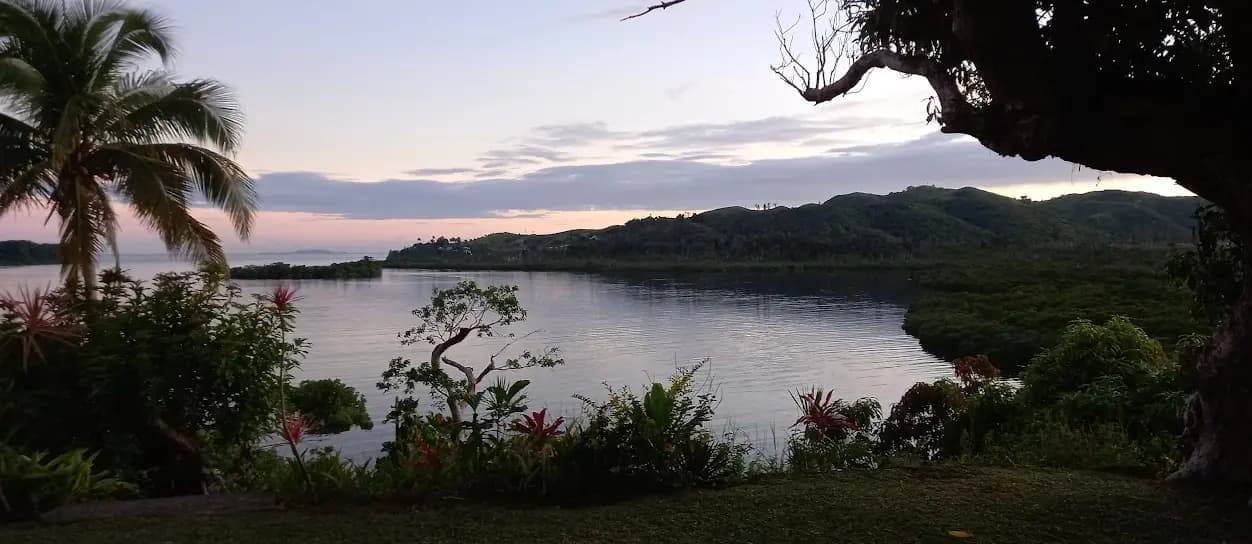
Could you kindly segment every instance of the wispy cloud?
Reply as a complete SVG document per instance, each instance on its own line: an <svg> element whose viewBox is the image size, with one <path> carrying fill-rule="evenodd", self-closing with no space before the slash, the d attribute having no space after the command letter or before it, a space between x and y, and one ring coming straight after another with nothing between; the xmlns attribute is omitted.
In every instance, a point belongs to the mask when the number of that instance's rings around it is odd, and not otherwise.
<svg viewBox="0 0 1252 544"><path fill-rule="evenodd" d="M734 165L703 160L724 158L723 154L706 151L679 155L675 160L662 158L589 165L556 165L518 176L507 176L503 170L478 171L477 181L450 183L425 180L390 180L368 183L342 181L314 173L272 173L261 177L259 185L264 209L329 214L358 219L419 219L499 217L509 210L546 210L705 209L763 201L795 204L825 200L833 195L857 191L884 192L921 184L952 186L1003 186L1071 180L1083 176L1094 179L1103 173L1087 170L1077 171L1068 163L1057 160L1030 162L996 156L971 139L935 134L907 142L836 148L837 153L790 159L760 160ZM713 140L725 138L721 128L711 130ZM518 155L524 158L536 155L528 152Z"/></svg>
<svg viewBox="0 0 1252 544"><path fill-rule="evenodd" d="M422 168L407 171L406 174L418 177L434 177L456 175L471 173L475 169L467 168Z"/></svg>

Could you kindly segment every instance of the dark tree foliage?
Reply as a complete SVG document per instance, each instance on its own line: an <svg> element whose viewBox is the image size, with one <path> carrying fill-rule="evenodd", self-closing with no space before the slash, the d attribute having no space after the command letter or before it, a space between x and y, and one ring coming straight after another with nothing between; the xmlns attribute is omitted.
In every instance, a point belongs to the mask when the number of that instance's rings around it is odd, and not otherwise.
<svg viewBox="0 0 1252 544"><path fill-rule="evenodd" d="M337 379L324 379L303 381L288 392L290 407L306 418L312 425L312 433L317 434L336 434L346 432L355 426L367 430L373 429L373 423L369 416L364 395Z"/></svg>
<svg viewBox="0 0 1252 544"><path fill-rule="evenodd" d="M278 262L265 265L254 265L231 268L229 274L232 279L241 280L266 279L365 279L381 277L382 269L379 263L368 256L358 261L339 263L335 263L328 265L291 265L286 263Z"/></svg>
<svg viewBox="0 0 1252 544"><path fill-rule="evenodd" d="M27 291L21 299L0 303L0 389L7 392L0 400L0 440L25 451L63 452L78 448L99 452L96 464L144 485L153 494L199 492L211 452L247 449L272 431L280 383L279 364L303 354L303 340L288 340L276 326L277 310L265 300L241 304L239 290L193 274L160 275L152 284L120 283L103 284L98 300L83 301L80 297Z"/></svg>
<svg viewBox="0 0 1252 544"><path fill-rule="evenodd" d="M59 248L57 244L43 244L22 240L11 240L7 241L0 241L0 266L51 264L59 263Z"/></svg>
<svg viewBox="0 0 1252 544"><path fill-rule="evenodd" d="M1214 324L1218 324L1227 317L1238 298L1242 288L1252 277L1252 261L1248 261L1249 248L1245 240L1235 232L1229 220L1219 207L1207 206L1196 212L1195 248L1176 254L1168 264L1168 270L1174 279L1191 290L1195 295L1197 313Z"/></svg>

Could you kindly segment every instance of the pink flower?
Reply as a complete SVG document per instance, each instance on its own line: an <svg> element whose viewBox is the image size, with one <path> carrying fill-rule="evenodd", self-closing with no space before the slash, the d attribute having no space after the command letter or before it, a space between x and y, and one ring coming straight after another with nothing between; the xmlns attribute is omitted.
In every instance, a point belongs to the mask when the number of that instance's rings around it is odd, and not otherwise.
<svg viewBox="0 0 1252 544"><path fill-rule="evenodd" d="M52 341L68 345L72 343L72 339L76 336L67 319L59 313L51 300L52 296L39 289L30 289L22 288L16 297L7 294L0 298L0 310L10 322L18 325L16 337L20 343L23 371L27 368L32 355L44 359L41 341Z"/></svg>
<svg viewBox="0 0 1252 544"><path fill-rule="evenodd" d="M300 443L307 432L309 432L311 426L307 418L299 414L294 414L284 419L282 423L282 428L280 431L281 436L291 444L295 445Z"/></svg>
<svg viewBox="0 0 1252 544"><path fill-rule="evenodd" d="M822 389L815 389L807 393L792 397L794 401L802 414L793 425L803 425L808 428L824 433L839 430L857 430L857 425L838 411L844 407L842 399L833 399L833 391L823 393Z"/></svg>
<svg viewBox="0 0 1252 544"><path fill-rule="evenodd" d="M298 290L284 284L280 284L275 287L269 297L270 302L280 311L285 311L291 308L293 303L300 298L296 294Z"/></svg>

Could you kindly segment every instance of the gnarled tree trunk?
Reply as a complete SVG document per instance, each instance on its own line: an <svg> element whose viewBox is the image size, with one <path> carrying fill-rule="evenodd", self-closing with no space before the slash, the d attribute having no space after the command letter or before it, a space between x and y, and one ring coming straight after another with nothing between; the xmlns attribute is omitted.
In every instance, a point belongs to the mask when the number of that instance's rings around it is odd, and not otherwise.
<svg viewBox="0 0 1252 544"><path fill-rule="evenodd" d="M444 354L447 350L463 341L472 333L474 329L462 327L457 334L437 345L432 351L430 361L431 368L438 370L441 364L444 360ZM452 421L458 424L462 419L460 401L454 398L450 395L448 399L449 414Z"/></svg>
<svg viewBox="0 0 1252 544"><path fill-rule="evenodd" d="M1217 331L1209 348L1190 361L1186 361L1186 371L1194 389L1187 402L1184 437L1193 449L1181 468L1170 477L1174 480L1193 480L1239 482L1252 482L1252 285L1245 285L1243 293L1234 306L1228 319Z"/></svg>

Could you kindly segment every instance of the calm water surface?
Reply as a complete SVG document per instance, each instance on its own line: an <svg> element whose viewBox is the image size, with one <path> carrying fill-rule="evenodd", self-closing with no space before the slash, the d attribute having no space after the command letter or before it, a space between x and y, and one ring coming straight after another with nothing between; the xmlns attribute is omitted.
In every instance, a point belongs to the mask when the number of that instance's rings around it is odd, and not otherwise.
<svg viewBox="0 0 1252 544"><path fill-rule="evenodd" d="M426 346L401 347L396 333L417 324L410 312L428 302L432 292L468 278L482 284L517 284L529 318L514 329L519 335L539 331L514 347L519 350L558 346L567 364L553 369L532 369L510 373L510 379L529 378L532 410L544 406L563 415L578 415L580 404L571 393L603 398L604 384L636 386L666 377L677 367L708 360L702 378L719 396L717 429L732 429L766 451L783 438L797 414L787 391L819 384L848 399L874 395L888 405L913 383L950 374L950 367L925 351L900 328L910 292L907 278L878 274L852 274L818 277L727 277L723 276L661 277L619 277L563 272L461 272L386 270L380 280L307 280L290 282L300 290L298 334L309 339L312 348L300 371L304 378L338 377L365 394L377 426L373 431L353 431L324 441L357 458L373 455L392 433L381 421L392 399L374 387L390 359L401 356L419 360L429 356ZM56 266L0 268L0 292L25 284L39 286L56 283ZM479 368L504 340L473 339L449 352L450 357ZM128 257L122 261L134 277L147 277L163 271L191 269L189 265L153 257ZM233 258L234 265L282 261L306 265L351 260L358 256L251 256ZM248 292L265 292L280 282L259 280L238 282Z"/></svg>

